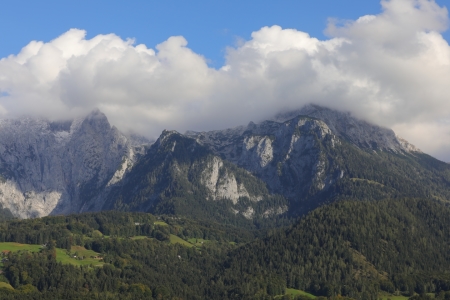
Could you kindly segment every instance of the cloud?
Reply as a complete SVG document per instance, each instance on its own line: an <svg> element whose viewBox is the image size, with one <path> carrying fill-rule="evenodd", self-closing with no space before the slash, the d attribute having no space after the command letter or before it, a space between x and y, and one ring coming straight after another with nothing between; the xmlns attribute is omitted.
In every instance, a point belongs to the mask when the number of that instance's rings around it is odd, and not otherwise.
<svg viewBox="0 0 450 300"><path fill-rule="evenodd" d="M450 101L448 101L450 76L450 47L440 34L449 28L448 10L429 0L391 0L381 2L382 11L377 15L362 16L356 20L330 20L326 30L328 40L319 40L295 29L283 29L278 26L264 27L252 33L251 39L227 50L225 65L219 69L209 67L206 58L190 49L186 40L180 36L171 37L153 49L141 44L137 46L132 39L124 40L114 34L102 35L87 40L85 31L73 28L50 42L32 41L17 54L0 59L0 114L7 116L34 114L53 119L63 119L85 114L97 107L105 113L113 124L125 131L131 129L149 137L157 137L163 129L191 130L207 130L225 128L265 119L282 110L296 109L310 102L352 112L356 116L393 129L423 150L450 161L450 145L443 142L450 139Z"/></svg>

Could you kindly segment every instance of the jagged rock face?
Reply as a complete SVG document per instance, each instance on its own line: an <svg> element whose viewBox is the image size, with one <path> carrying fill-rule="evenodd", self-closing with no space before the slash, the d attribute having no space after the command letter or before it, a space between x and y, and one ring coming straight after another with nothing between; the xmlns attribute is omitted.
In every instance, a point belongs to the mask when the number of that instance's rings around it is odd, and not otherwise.
<svg viewBox="0 0 450 300"><path fill-rule="evenodd" d="M313 190L322 190L341 175L337 166L330 164L326 159L327 155L325 149L334 147L339 141L326 124L320 120L300 116L288 121L281 123L273 121L266 121L258 125L251 123L246 127L240 127L233 130L198 133L188 133L200 143L211 147L215 153L236 164L248 170L265 181L272 191L293 198L306 195Z"/></svg>
<svg viewBox="0 0 450 300"><path fill-rule="evenodd" d="M178 199L189 204L193 201L201 201L202 205L207 205L212 202L219 202L225 200L230 200L233 206L227 212L241 215L250 220L255 215L254 204L260 201L271 201L271 196L264 183L246 171L237 167L215 155L209 150L192 139L173 131L164 131L160 137L150 148L145 156L135 166L119 185L111 190L109 200L105 204L104 209L113 209L147 211L154 212L157 206L164 206L164 202L170 202ZM267 209L261 213L260 217L267 217L277 215L286 212L286 207L282 205L271 206L267 204ZM248 202L243 208L240 201L244 199ZM186 212L164 211L164 213L184 213Z"/></svg>
<svg viewBox="0 0 450 300"><path fill-rule="evenodd" d="M226 214L254 220L271 217L295 210L294 214L306 212L323 202L339 199L380 199L388 197L431 197L435 199L449 199L450 166L428 156L404 140L396 136L393 131L366 123L347 114L312 105L299 111L277 116L274 120L223 130L207 132L188 132L184 135L166 130L153 145L142 146L147 140L137 136L126 136L110 125L102 113L95 111L87 117L68 122L50 122L38 119L0 120L0 204L15 215L22 218L107 209L179 214L188 211L192 217L205 213L212 217L224 218Z"/></svg>
<svg viewBox="0 0 450 300"><path fill-rule="evenodd" d="M0 125L0 171L2 178L0 185L0 202L16 216L24 218L43 216L51 214L64 214L94 209L100 205L94 202L114 175L121 177L123 173L115 174L118 168L125 161L134 161L134 153L126 137L115 128L111 126L103 113L94 110L88 117L68 122L50 122L45 120L28 118L17 120L1 120Z"/></svg>
<svg viewBox="0 0 450 300"><path fill-rule="evenodd" d="M210 147L215 154L244 168L263 180L269 187L272 192L281 194L295 202L313 198L324 193L346 175L345 167L346 163L341 154L343 150L343 144L371 153L378 151L407 155L411 153L420 151L405 141L397 137L392 130L373 125L355 118L349 114L311 105L300 110L277 116L274 120L255 124L251 122L247 127L242 126L231 129L207 132L187 132L186 134L196 139L200 144Z"/></svg>
<svg viewBox="0 0 450 300"><path fill-rule="evenodd" d="M229 199L235 204L238 202L239 198L244 197L250 198L250 196L246 189L244 184L238 183L233 173L228 170L224 165L223 161L218 157L214 156L206 159L202 164L201 183L208 189L209 193L208 199L213 200ZM252 197L252 199L259 199L257 198Z"/></svg>

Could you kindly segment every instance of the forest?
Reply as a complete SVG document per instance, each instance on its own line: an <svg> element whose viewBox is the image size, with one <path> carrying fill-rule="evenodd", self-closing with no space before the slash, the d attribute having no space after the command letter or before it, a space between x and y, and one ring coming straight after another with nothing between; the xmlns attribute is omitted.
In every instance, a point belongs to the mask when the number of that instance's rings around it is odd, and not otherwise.
<svg viewBox="0 0 450 300"><path fill-rule="evenodd" d="M2 251L2 273L0 277L0 299L311 299L310 296L286 294L291 289L308 292L319 299L386 299L383 295L417 299L450 299L450 209L437 201L405 198L392 200L370 201L342 201L316 209L290 226L264 231L241 228L209 221L196 221L182 217L111 211L23 220L8 220L0 222L0 245L8 242L42 245L40 251ZM98 252L100 265L76 265L57 260L62 250L70 253L74 246Z"/></svg>

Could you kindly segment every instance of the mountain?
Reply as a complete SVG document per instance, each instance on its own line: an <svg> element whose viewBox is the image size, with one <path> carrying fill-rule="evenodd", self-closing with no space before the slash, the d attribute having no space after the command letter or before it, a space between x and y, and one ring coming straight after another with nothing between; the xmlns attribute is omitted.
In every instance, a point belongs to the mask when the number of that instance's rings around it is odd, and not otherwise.
<svg viewBox="0 0 450 300"><path fill-rule="evenodd" d="M0 120L0 203L16 216L23 218L44 216L51 214L64 214L88 210L96 210L101 204L101 194L107 190L108 186L121 179L126 170L133 165L138 154L142 149L132 146L132 141L123 134L115 127L111 127L105 115L96 109L86 117L64 122L52 122L41 119L25 118L13 120Z"/></svg>
<svg viewBox="0 0 450 300"><path fill-rule="evenodd" d="M365 149L381 150L390 151L396 153L422 152L414 146L405 140L399 137L390 129L378 126L356 118L352 116L349 112L344 112L333 110L328 108L310 104L298 110L282 113L275 116L272 120L279 122L284 122L299 116L306 116L323 121L337 137L343 139L360 148Z"/></svg>
<svg viewBox="0 0 450 300"><path fill-rule="evenodd" d="M392 130L380 127L355 118L349 114L313 105L309 105L300 110L279 115L272 120L231 129L206 132L187 132L186 135L196 139L198 143L206 146L219 156L247 170L264 181L271 192L283 195L291 202L290 210L305 213L322 204L341 199L382 199L388 197L422 197L439 199L445 201L450 198L450 165L423 153L415 147L397 136Z"/></svg>
<svg viewBox="0 0 450 300"><path fill-rule="evenodd" d="M187 215L199 219L213 219L226 223L249 224L248 220L252 221L270 219L286 212L287 208L287 201L281 196L271 194L263 182L245 170L215 155L206 147L199 144L193 139L174 131L164 131L157 141L149 148L147 152L121 182L111 189L103 209L112 209L130 211L143 211L161 214Z"/></svg>
<svg viewBox="0 0 450 300"><path fill-rule="evenodd" d="M229 129L206 132L188 132L184 134L165 130L154 144L142 137L123 134L108 122L106 116L97 110L84 118L63 122L50 122L46 120L26 118L0 121L0 204L15 216L22 218L112 209L181 215L199 218L212 218L225 223L264 226L285 223L286 219L304 214L321 205L344 199L377 200L388 198L416 197L434 199L448 203L450 198L450 165L429 156L399 137L391 130L362 121L347 113L309 104L300 110L279 114L270 120Z"/></svg>

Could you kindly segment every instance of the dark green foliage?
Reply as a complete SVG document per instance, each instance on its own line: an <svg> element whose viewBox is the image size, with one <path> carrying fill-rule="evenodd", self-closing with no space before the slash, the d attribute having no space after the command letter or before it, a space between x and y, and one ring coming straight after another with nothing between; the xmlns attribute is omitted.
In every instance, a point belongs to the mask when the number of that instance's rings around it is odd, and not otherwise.
<svg viewBox="0 0 450 300"><path fill-rule="evenodd" d="M95 236L94 230L99 230L103 235L122 236L149 235L153 229L153 224L156 219L154 216L142 213L134 213L134 214L109 211L94 213L89 213L77 215L46 217L39 219L17 220L8 222L0 223L0 242L16 242L30 244L44 244L50 241L56 241L56 247L68 249L72 245L83 245L85 240ZM134 223L144 224L139 226Z"/></svg>
<svg viewBox="0 0 450 300"><path fill-rule="evenodd" d="M336 187L334 193L341 199L346 199L350 198L359 199L382 199L388 197L408 197L438 199L439 200L450 199L450 165L440 161L428 155L420 153L408 154L399 154L382 151L369 153L350 145L343 144L339 149L341 169L344 170L345 177Z"/></svg>
<svg viewBox="0 0 450 300"><path fill-rule="evenodd" d="M159 217L166 225L158 225L157 218L149 214L116 212L105 212L66 216L49 217L0 223L0 232L3 238L15 242L28 242L41 239L44 243L48 239L47 246L39 253L30 253L26 252L10 253L4 263L4 278L17 290L0 292L0 299L44 299L151 299L154 295L156 299L203 299L209 280L220 268L220 264L230 250L236 247L232 244L246 242L254 238L254 233L237 228L205 221L198 222L181 218ZM82 245L101 253L105 263L103 267L79 267L57 263L55 259L54 247L67 237L73 237L74 244ZM171 244L167 241L170 234L185 238L196 238L208 240L200 249L187 247L177 244ZM127 237L146 235L154 238L147 238L135 240ZM29 285L35 289L28 293L24 291Z"/></svg>
<svg viewBox="0 0 450 300"><path fill-rule="evenodd" d="M14 217L9 209L5 208L4 209L1 203L0 204L0 222L7 220L13 219Z"/></svg>
<svg viewBox="0 0 450 300"><path fill-rule="evenodd" d="M39 253L12 253L7 256L0 280L9 282L16 291L1 290L0 299L152 299L270 299L283 294L287 287L305 290L324 299L378 299L380 291L405 294L427 300L427 293L434 293L437 299L447 299L450 288L450 209L436 201L417 199L398 199L377 201L342 201L315 210L287 229L272 230L265 238L258 237L256 232L205 221L193 221L185 218L161 216L159 220L154 216L141 213L107 212L7 222L0 224L0 233L10 241L23 242L42 232L45 237L51 237L47 247ZM73 243L100 252L105 263L103 267L78 267L56 263L51 241L55 239L55 247L68 237L73 237ZM171 244L168 240L172 234L184 239L195 238L207 241L200 248ZM131 239L137 235L146 235L152 238ZM292 299L288 295L281 299Z"/></svg>
<svg viewBox="0 0 450 300"><path fill-rule="evenodd" d="M102 235L116 237L148 236L163 240L168 240L168 235L173 234L183 238L198 238L223 242L233 242L242 243L252 240L260 232L250 231L231 226L223 225L208 221L195 221L183 218L166 216L157 217L146 213L134 213L111 211L106 211L95 213L87 213L75 215L46 217L37 219L17 220L0 223L0 242L15 242L29 244L43 244L56 240L55 246L59 248L67 248L71 245L90 246L92 241L102 239ZM161 219L170 226L154 226L154 222ZM101 236L97 236L99 231Z"/></svg>
<svg viewBox="0 0 450 300"><path fill-rule="evenodd" d="M306 290L317 295L329 296L344 295L359 299L376 299L380 288L391 293L395 290L406 291L410 290L417 293L446 291L450 289L450 209L428 200L387 200L376 202L341 202L315 210L287 231L275 231L267 238L254 242L234 251L226 264L226 270L220 278L229 288L229 293L235 293L238 286L240 295L259 293L260 283L275 275L284 279L288 287Z"/></svg>

